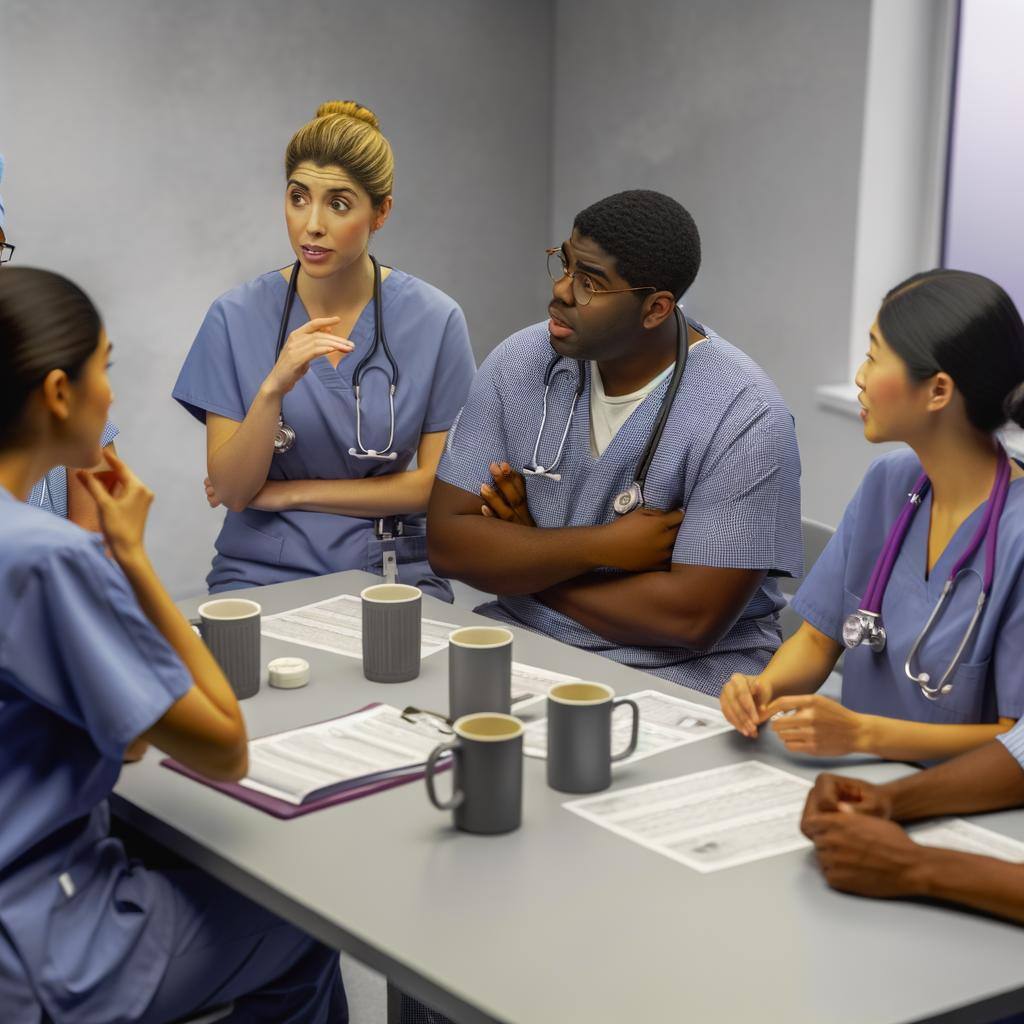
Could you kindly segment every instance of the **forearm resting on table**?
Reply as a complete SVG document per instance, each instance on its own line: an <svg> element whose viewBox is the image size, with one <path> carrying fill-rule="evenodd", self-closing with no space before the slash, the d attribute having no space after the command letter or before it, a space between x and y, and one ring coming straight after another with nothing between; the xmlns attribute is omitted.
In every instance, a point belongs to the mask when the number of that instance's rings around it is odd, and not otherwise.
<svg viewBox="0 0 1024 1024"><path fill-rule="evenodd" d="M861 716L863 720L863 739L858 746L861 751L891 760L917 761L949 758L969 752L1007 731L1014 723L1012 719L1000 719L998 723L975 724L934 724L865 714Z"/></svg>
<svg viewBox="0 0 1024 1024"><path fill-rule="evenodd" d="M891 815L897 821L910 821L952 814L971 814L1024 806L1024 770L1001 742L993 740L969 752L924 771L914 773L882 786L891 801Z"/></svg>
<svg viewBox="0 0 1024 1024"><path fill-rule="evenodd" d="M685 647L700 651L709 648L728 632L751 599L764 575L762 571L713 568L676 564L669 570L616 575L591 573L550 588L537 596L544 603L570 617L613 643L634 645Z"/></svg>
<svg viewBox="0 0 1024 1024"><path fill-rule="evenodd" d="M219 499L228 509L238 512L246 508L266 483L274 452L273 442L279 419L281 407L280 397L261 388L241 423L212 413L207 413L207 472Z"/></svg>
<svg viewBox="0 0 1024 1024"><path fill-rule="evenodd" d="M989 857L922 846L919 850L917 863L910 870L910 895L955 903L1024 924L1024 866Z"/></svg>

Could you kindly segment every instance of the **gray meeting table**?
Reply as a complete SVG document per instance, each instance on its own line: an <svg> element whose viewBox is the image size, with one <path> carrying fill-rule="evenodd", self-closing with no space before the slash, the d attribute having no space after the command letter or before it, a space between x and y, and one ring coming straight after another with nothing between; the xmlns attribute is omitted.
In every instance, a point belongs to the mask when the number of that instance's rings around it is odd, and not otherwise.
<svg viewBox="0 0 1024 1024"><path fill-rule="evenodd" d="M114 794L113 811L142 833L330 945L386 975L390 983L461 1023L626 1024L669 1021L786 1024L892 1024L921 1021L990 1022L1024 1007L1024 930L1001 921L925 902L865 900L828 889L808 848L706 875L624 839L562 808L569 797L546 788L544 762L525 759L523 827L509 835L485 837L455 832L449 816L432 808L420 781L284 822L160 766L160 753L151 749L143 761L125 768ZM373 701L447 710L447 652L426 656L419 679L404 684L372 684L363 678L359 660L264 637L261 660L297 654L311 662L312 682L300 690L262 689L242 705L252 738L346 714ZM750 742L732 731L615 768L614 790L754 758L811 780L827 763L790 756L770 733ZM515 629L514 660L612 685L619 695L652 688L715 707L714 700L522 629ZM266 615L345 593L355 594L380 577L350 572L233 593L258 599ZM424 597L424 617L461 625L489 621L466 610ZM913 768L845 758L840 769L877 782ZM978 816L977 823L1024 840L1024 811ZM206 597L179 603L190 616Z"/></svg>

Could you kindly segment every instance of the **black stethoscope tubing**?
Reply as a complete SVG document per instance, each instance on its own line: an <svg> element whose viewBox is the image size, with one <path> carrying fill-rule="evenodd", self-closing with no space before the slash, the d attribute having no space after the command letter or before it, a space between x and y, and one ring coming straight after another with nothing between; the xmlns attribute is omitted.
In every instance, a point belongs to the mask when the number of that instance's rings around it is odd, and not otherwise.
<svg viewBox="0 0 1024 1024"><path fill-rule="evenodd" d="M355 397L357 417L357 435L359 435L360 406L360 390L364 371L373 367L368 366L378 349L382 348L390 368L390 374L382 367L378 368L388 375L391 410L391 437L385 451L390 448L394 432L394 395L397 390L400 376L399 367L389 347L383 322L382 307L382 290L380 266L375 258L370 255L374 273L373 299L375 328L373 345L357 364L352 374L352 384ZM301 263L297 260L293 265L289 279L276 342L274 360L276 364L284 345L291 312L294 302ZM295 441L295 432L281 417L274 444L275 452L282 453L290 450ZM360 457L395 459L396 453L388 455L365 449L360 435L357 439L362 455L350 448L350 453Z"/></svg>
<svg viewBox="0 0 1024 1024"><path fill-rule="evenodd" d="M707 334L702 325L685 317L677 305L675 309L677 332L677 357L674 370L632 484L616 496L613 503L614 512L621 515L645 504L644 491L649 470L661 441L671 410L680 387L687 362L689 349L687 327L691 326L702 334ZM556 368L563 357L556 354L548 361L544 376L545 396L548 391L556 374ZM585 388L585 373L582 361L577 360L578 379L570 417L570 423L577 403ZM561 459L561 445L559 453L551 468Z"/></svg>

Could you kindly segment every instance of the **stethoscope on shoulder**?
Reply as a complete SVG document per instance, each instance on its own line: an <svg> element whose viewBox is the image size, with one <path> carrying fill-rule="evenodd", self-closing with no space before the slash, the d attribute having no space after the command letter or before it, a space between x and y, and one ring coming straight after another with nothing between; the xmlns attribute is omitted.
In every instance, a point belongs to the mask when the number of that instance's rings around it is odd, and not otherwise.
<svg viewBox="0 0 1024 1024"><path fill-rule="evenodd" d="M932 702L952 691L954 685L949 681L959 664L975 631L993 583L999 521L1009 493L1010 465L1005 451L1000 447L995 481L986 504L984 515L967 547L952 569L934 609L911 647L903 666L906 676L918 685L923 695ZM881 620L881 606L892 571L911 523L930 486L929 478L923 472L915 483L899 516L893 525L871 574L861 607L843 623L843 643L851 649L864 644L877 654L886 648L887 636ZM983 543L985 547L985 564L981 590L969 625L950 663L936 685L931 685L931 676L926 672L915 672L913 664L921 647L955 588L962 572L979 575L976 570L963 568Z"/></svg>
<svg viewBox="0 0 1024 1024"><path fill-rule="evenodd" d="M677 305L675 309L677 336L677 358L670 382L632 484L614 497L612 506L614 514L623 515L646 505L644 491L648 472L660 442L684 373L688 356L687 320ZM577 383L566 424L553 459L547 466L540 465L538 460L548 413L548 402L550 391L558 374L573 372L568 365L559 365L564 357L556 353L550 359L544 372L544 390L542 416L531 463L523 467L522 472L528 476L544 477L559 482L562 476L555 472L561 461L578 402L585 388L585 370L581 361L576 361ZM706 333L701 325L694 321L693 326L702 333Z"/></svg>
<svg viewBox="0 0 1024 1024"><path fill-rule="evenodd" d="M371 254L374 276L373 298L375 333L373 345L357 364L352 375L352 383L355 401L357 448L351 447L348 453L356 458L392 461L397 459L399 453L391 450L395 431L395 396L399 380L399 368L387 343L382 316L381 281L380 265ZM388 440L383 450L366 449L361 434L361 385L364 373L375 370L387 375L389 384L390 427ZM287 333L287 328L296 291L300 262L296 260L290 276L276 344L274 362L280 357ZM295 445L296 432L281 416L274 439L274 455L286 453ZM384 367L369 365L378 349L382 348L391 370Z"/></svg>

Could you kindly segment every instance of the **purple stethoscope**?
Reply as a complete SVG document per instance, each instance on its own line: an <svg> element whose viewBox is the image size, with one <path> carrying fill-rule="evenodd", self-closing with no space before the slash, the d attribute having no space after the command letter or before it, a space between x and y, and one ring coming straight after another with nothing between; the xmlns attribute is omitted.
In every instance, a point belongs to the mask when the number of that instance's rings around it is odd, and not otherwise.
<svg viewBox="0 0 1024 1024"><path fill-rule="evenodd" d="M907 655L904 666L907 677L918 685L926 698L933 701L952 692L953 684L948 681L955 671L974 633L993 583L999 521L1009 493L1010 465L1004 450L1000 447L996 476L981 522L966 549L952 569L935 607ZM849 649L866 644L876 654L886 647L886 631L881 622L881 606L892 571L914 516L930 486L928 476L922 473L908 496L908 500L892 528L871 574L861 607L843 623L843 643ZM949 665L936 686L931 686L931 676L926 672L915 673L913 666L917 653L953 591L962 572L978 573L963 567L985 543L985 564L981 590L968 628Z"/></svg>

